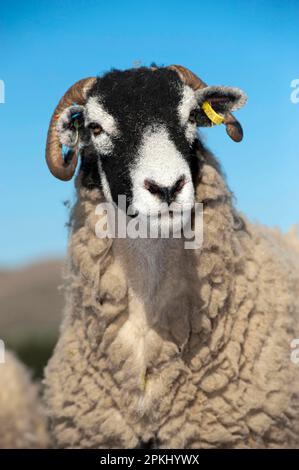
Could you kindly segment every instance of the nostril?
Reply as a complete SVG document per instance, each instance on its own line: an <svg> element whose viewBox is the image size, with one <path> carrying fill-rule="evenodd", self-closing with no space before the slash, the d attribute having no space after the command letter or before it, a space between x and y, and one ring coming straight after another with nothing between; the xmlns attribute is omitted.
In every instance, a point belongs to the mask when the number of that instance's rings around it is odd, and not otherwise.
<svg viewBox="0 0 299 470"><path fill-rule="evenodd" d="M175 195L179 193L183 188L186 183L186 180L185 175L182 175L173 186L171 190L173 195Z"/></svg>
<svg viewBox="0 0 299 470"><path fill-rule="evenodd" d="M186 182L185 175L182 175L176 182L174 185L168 187L166 186L162 186L158 185L155 181L147 179L144 180L144 188L148 190L152 194L158 196L161 200L166 202L169 204L174 201L177 195L183 188Z"/></svg>
<svg viewBox="0 0 299 470"><path fill-rule="evenodd" d="M144 185L145 189L147 189L151 194L155 194L159 195L161 192L162 188L157 185L154 181L145 179L147 180L144 180Z"/></svg>

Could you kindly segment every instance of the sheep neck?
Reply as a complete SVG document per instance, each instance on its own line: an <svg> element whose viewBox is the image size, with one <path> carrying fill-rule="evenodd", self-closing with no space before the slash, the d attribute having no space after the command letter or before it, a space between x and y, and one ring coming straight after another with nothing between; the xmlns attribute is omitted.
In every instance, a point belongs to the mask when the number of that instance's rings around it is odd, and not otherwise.
<svg viewBox="0 0 299 470"><path fill-rule="evenodd" d="M231 201L231 195L220 173L210 165L204 165L200 182L196 189L197 200L205 202L204 219L204 240L202 248L198 250L185 250L183 239L117 239L113 240L97 239L94 232L96 221L95 206L104 199L98 190L88 191L79 186L79 197L73 213L73 229L70 242L70 257L72 261L72 272L76 272L93 284L93 305L101 310L101 316L105 316L106 307L110 315L111 309L121 312L120 323L129 320L129 325L144 335L151 329L160 336L174 342L180 351L188 351L188 344L194 335L198 344L202 344L212 335L220 321L232 325L233 316L230 310L230 298L233 290L234 264L238 262L238 238L233 229L234 211ZM220 337L219 345L223 344ZM116 304L122 306L117 309Z"/></svg>

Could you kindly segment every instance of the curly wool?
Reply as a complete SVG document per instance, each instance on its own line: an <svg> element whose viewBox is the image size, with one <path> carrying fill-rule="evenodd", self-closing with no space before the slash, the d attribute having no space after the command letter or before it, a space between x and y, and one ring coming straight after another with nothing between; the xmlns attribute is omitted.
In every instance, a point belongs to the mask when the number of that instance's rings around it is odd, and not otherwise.
<svg viewBox="0 0 299 470"><path fill-rule="evenodd" d="M136 240L133 248L125 241L100 239L95 236L95 207L103 198L101 191L83 189L78 179L78 199L73 214L73 226L69 246L67 304L61 335L54 354L46 370L45 397L57 447L106 448L132 448L144 445L165 448L262 448L299 446L299 385L298 370L290 360L290 341L298 336L299 253L292 242L276 232L244 222L234 209L231 195L217 166L210 157L204 162L196 193L197 200L204 203L204 241L201 250L183 250L183 240L158 240L156 259L164 261L162 278L151 284L150 278L156 267L146 255L137 259L139 246ZM144 239L140 244L152 242Z"/></svg>
<svg viewBox="0 0 299 470"><path fill-rule="evenodd" d="M38 392L38 386L31 383L30 374L11 352L6 352L5 357L5 363L0 365L0 448L12 448L16 449L25 448L46 448L49 444L49 438L46 426L46 420L39 402Z"/></svg>

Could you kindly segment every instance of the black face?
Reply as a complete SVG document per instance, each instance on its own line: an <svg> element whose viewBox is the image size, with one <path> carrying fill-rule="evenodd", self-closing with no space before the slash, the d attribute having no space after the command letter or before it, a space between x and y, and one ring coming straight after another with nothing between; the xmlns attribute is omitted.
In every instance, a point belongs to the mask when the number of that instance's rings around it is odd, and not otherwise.
<svg viewBox="0 0 299 470"><path fill-rule="evenodd" d="M180 206L193 204L194 200L194 180L198 172L198 156L203 146L197 135L197 127L225 123L228 135L237 142L242 139L242 128L230 113L242 107L246 102L246 96L243 91L237 88L218 86L206 86L191 72L179 65L165 68L152 67L110 72L102 77L82 80L73 85L66 93L56 108L51 124L50 141L48 138L47 162L52 173L60 179L67 180L74 174L78 151L81 156L81 184L88 188L101 187L107 200L117 202L119 196L125 196L128 204L132 205L139 212L146 215L160 209L161 204L174 202ZM58 153L61 145L69 149L64 162ZM72 165L67 166L65 161L69 156ZM63 108L64 103L73 103Z"/></svg>
<svg viewBox="0 0 299 470"><path fill-rule="evenodd" d="M194 180L198 172L197 148L202 147L197 135L197 126L209 126L212 122L220 124L227 117L227 132L235 140L242 138L241 127L236 124L232 125L232 116L227 113L244 105L246 101L246 95L237 88L213 86L196 88L185 84L175 70L168 68L158 68L154 67L110 72L97 79L87 94L84 105L72 105L64 109L57 122L57 130L60 142L71 149L79 146L81 161L82 185L89 188L101 187L106 199L118 203L118 196L125 196L127 205L132 205L136 211L146 215L156 211L160 212L162 204L174 202L180 206L194 204Z"/></svg>
<svg viewBox="0 0 299 470"><path fill-rule="evenodd" d="M98 79L88 95L86 110L87 127L93 136L92 143L83 151L82 166L84 176L83 180L86 185L99 185L99 174L104 173L113 200L117 202L118 195L125 194L129 202L133 201L134 181L134 166L138 163L142 165L143 154L146 150L141 150L146 133L151 132L153 137L151 141L152 163L160 166L153 172L149 161L149 170L145 169L148 163L144 163L144 181L149 180L161 187L162 191L169 186L169 192L179 183L179 178L184 177L189 181L191 175L196 167L195 144L195 137L191 142L186 135L186 125L182 124L179 108L182 103L184 86L180 79L175 71L164 68L158 69L141 68L125 71L113 71ZM109 145L104 142L97 144L106 121L108 115L112 117L117 127L117 133L108 135ZM172 170L167 169L168 151L166 147L166 134L171 154L169 158L178 169L173 170L173 180L166 178L164 183L163 172ZM90 105L91 98L101 104L103 111L96 115L97 110ZM157 145L153 148L154 137L157 133ZM161 143L161 132L162 128L165 138ZM147 162L151 156L146 155ZM197 126L194 120L191 125ZM157 153L162 152L161 158ZM195 119L193 114L190 119ZM84 136L88 138L88 133Z"/></svg>

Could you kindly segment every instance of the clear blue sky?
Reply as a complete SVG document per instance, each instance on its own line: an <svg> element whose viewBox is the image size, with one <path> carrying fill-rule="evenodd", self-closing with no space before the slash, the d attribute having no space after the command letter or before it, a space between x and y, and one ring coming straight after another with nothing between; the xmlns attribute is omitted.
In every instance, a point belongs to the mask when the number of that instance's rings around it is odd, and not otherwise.
<svg viewBox="0 0 299 470"><path fill-rule="evenodd" d="M50 176L43 160L47 128L53 108L68 86L80 78L101 73L113 67L122 69L131 67L136 60L147 66L153 61L161 65L180 63L192 69L210 84L224 84L242 87L249 96L248 105L237 114L244 127L245 137L241 144L235 144L227 138L223 127L206 130L204 136L224 167L230 186L237 198L237 206L252 219L280 227L285 231L299 219L299 104L292 104L290 100L292 79L299 78L299 0L284 0L179 1L171 0L143 2L139 1L53 0L0 2L0 77L6 84L6 104L0 104L0 222L0 265L15 265L46 256L62 255L66 249L67 232L64 226L67 219L67 211L62 202L73 197L73 183L63 183Z"/></svg>

